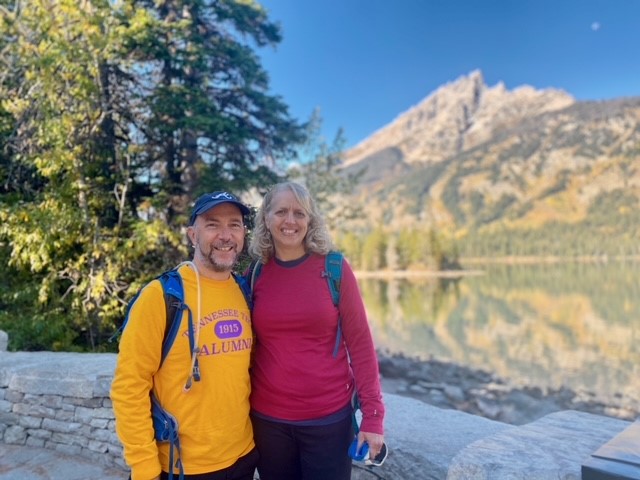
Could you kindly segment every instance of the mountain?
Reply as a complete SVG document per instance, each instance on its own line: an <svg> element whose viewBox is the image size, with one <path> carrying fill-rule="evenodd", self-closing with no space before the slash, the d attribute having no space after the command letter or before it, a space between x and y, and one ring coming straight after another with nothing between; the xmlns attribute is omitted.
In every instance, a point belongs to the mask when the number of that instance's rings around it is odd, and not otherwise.
<svg viewBox="0 0 640 480"><path fill-rule="evenodd" d="M345 153L343 171L361 175L349 203L360 206L366 217L346 227L357 231L380 225L390 231L417 226L444 229L461 238L471 231L478 234L503 230L522 231L550 227L595 224L601 229L609 228L624 236L619 222L640 229L640 161L640 97L600 101L577 101L569 93L553 89L538 90L528 85L509 90L501 83L492 87L486 86L481 71L475 71L439 88L419 103Z"/></svg>
<svg viewBox="0 0 640 480"><path fill-rule="evenodd" d="M439 88L420 103L398 117L390 124L376 132L349 151L345 159L346 165L358 162L390 146L398 148L407 163L430 161L435 162L444 160L489 140L496 133L528 117L562 109L576 102L571 96L559 90L548 90L538 91L527 85L508 92L502 82L493 87L485 86L481 71L474 71L469 75Z"/></svg>

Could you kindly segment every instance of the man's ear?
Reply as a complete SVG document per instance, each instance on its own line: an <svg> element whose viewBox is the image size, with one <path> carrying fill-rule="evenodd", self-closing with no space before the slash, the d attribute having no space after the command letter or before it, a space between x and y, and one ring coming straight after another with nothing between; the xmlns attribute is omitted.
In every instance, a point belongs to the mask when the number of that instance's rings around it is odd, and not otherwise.
<svg viewBox="0 0 640 480"><path fill-rule="evenodd" d="M196 241L195 234L195 230L193 226L189 226L188 228L187 226L187 234L190 244L191 247L195 246Z"/></svg>

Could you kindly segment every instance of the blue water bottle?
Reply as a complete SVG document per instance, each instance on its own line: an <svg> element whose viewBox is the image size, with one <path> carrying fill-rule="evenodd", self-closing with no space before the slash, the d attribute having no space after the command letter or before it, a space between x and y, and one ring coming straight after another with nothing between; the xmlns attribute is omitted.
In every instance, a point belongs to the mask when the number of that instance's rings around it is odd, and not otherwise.
<svg viewBox="0 0 640 480"><path fill-rule="evenodd" d="M348 453L351 458L357 461L362 461L366 459L368 455L369 451L369 444L365 441L358 450L358 440L357 436L356 436L350 446Z"/></svg>

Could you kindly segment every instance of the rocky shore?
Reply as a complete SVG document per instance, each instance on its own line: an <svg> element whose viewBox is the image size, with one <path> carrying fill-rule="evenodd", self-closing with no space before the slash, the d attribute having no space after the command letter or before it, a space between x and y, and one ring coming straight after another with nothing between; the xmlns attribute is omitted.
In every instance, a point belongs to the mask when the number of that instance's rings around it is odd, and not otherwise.
<svg viewBox="0 0 640 480"><path fill-rule="evenodd" d="M411 397L440 408L453 409L514 425L523 425L550 413L563 410L577 410L632 421L640 416L640 406L629 399L619 397L612 401L604 402L591 392L577 392L567 388L555 390L544 389L534 386L517 386L490 373L433 359L427 361L378 352L383 392Z"/></svg>

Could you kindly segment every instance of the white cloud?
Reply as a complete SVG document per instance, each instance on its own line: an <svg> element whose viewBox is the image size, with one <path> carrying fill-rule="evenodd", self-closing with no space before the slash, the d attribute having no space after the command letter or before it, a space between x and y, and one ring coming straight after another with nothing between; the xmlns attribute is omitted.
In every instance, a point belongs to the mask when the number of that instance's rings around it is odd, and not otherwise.
<svg viewBox="0 0 640 480"><path fill-rule="evenodd" d="M593 22L591 25L591 30L595 32L596 31L597 31L601 28L601 24L598 22Z"/></svg>

